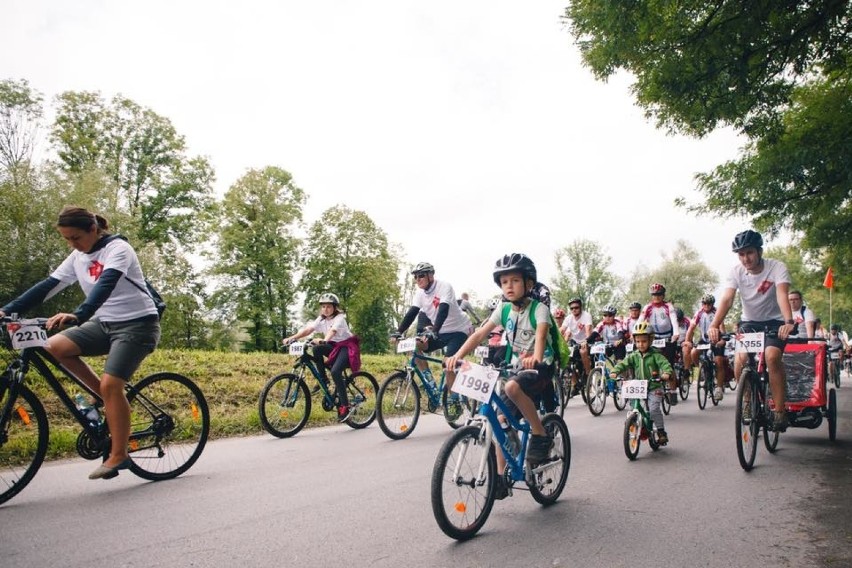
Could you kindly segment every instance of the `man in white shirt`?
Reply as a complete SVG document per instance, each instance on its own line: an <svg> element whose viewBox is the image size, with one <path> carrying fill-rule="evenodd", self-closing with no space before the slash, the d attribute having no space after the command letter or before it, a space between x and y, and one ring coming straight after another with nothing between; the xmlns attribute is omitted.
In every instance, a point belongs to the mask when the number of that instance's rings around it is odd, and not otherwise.
<svg viewBox="0 0 852 568"><path fill-rule="evenodd" d="M586 340L592 332L592 316L588 311L584 310L582 300L578 297L573 297L568 301L569 311L561 327L561 331L566 340L570 342L572 340L578 344L585 374L590 371L591 367Z"/></svg>
<svg viewBox="0 0 852 568"><path fill-rule="evenodd" d="M795 326L788 297L790 282L788 270L782 262L763 258L763 240L760 234L750 229L736 235L732 243L732 251L738 254L740 263L732 269L715 316L708 332L711 342L718 341L724 319L733 304L735 294L739 289L742 305L742 320L738 331L744 332L769 330L777 332L777 337L766 337L765 357L770 381L770 387L776 410L773 417L772 426L777 431L786 431L788 420L785 407L786 395L786 377L782 357L786 340ZM746 353L738 353L735 362L735 373L739 378L747 357Z"/></svg>
<svg viewBox="0 0 852 568"><path fill-rule="evenodd" d="M791 338L806 338L810 339L814 338L814 323L816 319L814 312L804 304L802 295L799 290L791 290L788 295L792 315L795 323L798 327L796 333L789 336Z"/></svg>

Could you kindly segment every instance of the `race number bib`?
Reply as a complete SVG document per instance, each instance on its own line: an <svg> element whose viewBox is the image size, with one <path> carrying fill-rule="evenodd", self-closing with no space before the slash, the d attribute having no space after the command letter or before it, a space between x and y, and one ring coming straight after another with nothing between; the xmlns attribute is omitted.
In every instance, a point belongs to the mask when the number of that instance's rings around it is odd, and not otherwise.
<svg viewBox="0 0 852 568"><path fill-rule="evenodd" d="M661 349L666 347L666 339L656 339L652 342L652 346L656 348L660 348Z"/></svg>
<svg viewBox="0 0 852 568"><path fill-rule="evenodd" d="M840 352L838 351L834 351L830 353L830 358L833 360L839 360L840 358Z"/></svg>
<svg viewBox="0 0 852 568"><path fill-rule="evenodd" d="M474 355L481 359L486 359L489 354L489 348L486 346L478 346L475 348Z"/></svg>
<svg viewBox="0 0 852 568"><path fill-rule="evenodd" d="M710 345L709 343L701 343L696 345L695 344L695 349L699 351L705 351L709 350L711 346Z"/></svg>
<svg viewBox="0 0 852 568"><path fill-rule="evenodd" d="M632 343L628 343L625 345L626 351L626 353L632 353L634 350L634 344Z"/></svg>
<svg viewBox="0 0 852 568"><path fill-rule="evenodd" d="M621 393L623 399L646 399L648 392L648 380L626 380L622 382Z"/></svg>
<svg viewBox="0 0 852 568"><path fill-rule="evenodd" d="M590 354L595 355L601 354L605 354L606 349L606 345L603 343L596 343L596 344L592 346L590 350Z"/></svg>
<svg viewBox="0 0 852 568"><path fill-rule="evenodd" d="M751 332L747 333L741 333L736 335L736 352L741 353L762 353L764 350L764 338L765 334L762 332Z"/></svg>
<svg viewBox="0 0 852 568"><path fill-rule="evenodd" d="M397 343L397 352L402 353L413 352L416 348L416 339L412 337L402 340Z"/></svg>
<svg viewBox="0 0 852 568"><path fill-rule="evenodd" d="M46 345L47 341L47 332L39 326L35 325L27 325L25 323L13 330L11 325L7 328L11 338L13 349L23 349L33 347L42 347Z"/></svg>
<svg viewBox="0 0 852 568"><path fill-rule="evenodd" d="M296 342L289 345L289 355L295 355L299 356L304 353L305 343L303 342Z"/></svg>
<svg viewBox="0 0 852 568"><path fill-rule="evenodd" d="M452 391L484 403L488 403L494 390L496 384L499 380L499 372L489 367L478 365L465 361L458 373L452 387Z"/></svg>

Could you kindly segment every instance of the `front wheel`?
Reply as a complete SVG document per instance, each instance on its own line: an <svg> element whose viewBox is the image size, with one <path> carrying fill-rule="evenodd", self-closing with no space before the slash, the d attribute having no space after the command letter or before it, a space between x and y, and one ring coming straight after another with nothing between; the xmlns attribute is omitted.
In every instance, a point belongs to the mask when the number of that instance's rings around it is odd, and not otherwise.
<svg viewBox="0 0 852 568"><path fill-rule="evenodd" d="M757 418L757 403L755 390L752 385L755 378L748 369L744 369L738 385L735 419L736 442L738 458L742 468L747 471L751 470L755 460L759 430Z"/></svg>
<svg viewBox="0 0 852 568"><path fill-rule="evenodd" d="M691 369L681 368L679 375L679 393L681 400L686 400L689 394L691 385Z"/></svg>
<svg viewBox="0 0 852 568"><path fill-rule="evenodd" d="M661 405L661 408L664 415L669 415L671 410L670 395L673 391L669 391L668 389L664 389L663 394ZM674 396L677 396L677 393L675 392Z"/></svg>
<svg viewBox="0 0 852 568"><path fill-rule="evenodd" d="M379 426L386 436L394 440L404 439L414 431L419 419L421 403L419 389L410 374L400 371L391 375L384 381L379 390L377 400L377 417Z"/></svg>
<svg viewBox="0 0 852 568"><path fill-rule="evenodd" d="M615 406L618 411L621 411L625 409L627 405L627 400L623 398L621 389L622 385L622 381L620 380L614 381L612 396Z"/></svg>
<svg viewBox="0 0 852 568"><path fill-rule="evenodd" d="M154 481L174 478L188 470L199 458L206 444L210 426L210 417L207 402L199 387L187 377L173 373L158 373L144 378L135 385L127 387L127 396L130 407L131 433L129 443L129 455L132 460L130 471L141 478Z"/></svg>
<svg viewBox="0 0 852 568"><path fill-rule="evenodd" d="M711 378L706 365L702 364L699 370L699 374L696 397L697 399L699 409L705 409L709 393L709 390L711 382Z"/></svg>
<svg viewBox="0 0 852 568"><path fill-rule="evenodd" d="M637 458L641 444L642 422L641 415L635 410L630 413L625 421L624 427L623 440L625 454L629 460L633 461Z"/></svg>
<svg viewBox="0 0 852 568"><path fill-rule="evenodd" d="M431 501L434 518L443 532L452 538L459 540L466 540L474 536L484 525L492 509L495 500L496 460L491 441L486 435L487 429L480 425L469 425L454 432L441 448L436 459L431 478Z"/></svg>
<svg viewBox="0 0 852 568"><path fill-rule="evenodd" d="M532 497L539 503L543 505L549 505L555 502L563 491L567 481L571 462L571 443L568 428L563 419L555 413L549 413L541 420L544 428L553 441L553 445L547 460L535 468L532 474L533 480L529 487Z"/></svg>
<svg viewBox="0 0 852 568"><path fill-rule="evenodd" d="M274 377L268 381L262 390L259 399L259 416L261 424L266 431L275 436L281 438L291 437L298 433L305 425L310 417L311 409L311 401L310 392L306 383L295 374L285 373Z"/></svg>
<svg viewBox="0 0 852 568"><path fill-rule="evenodd" d="M10 390L8 385L3 385L0 391L0 408L4 413L3 429L0 433L0 504L6 502L22 490L34 477L44 460L48 446L48 420L43 406L33 392L23 385L19 385L16 399L9 404Z"/></svg>
<svg viewBox="0 0 852 568"><path fill-rule="evenodd" d="M367 427L376 418L377 408L377 396L379 388L376 379L369 373L361 371L352 374L346 378L347 395L349 404L352 410L345 423L354 429L361 429Z"/></svg>
<svg viewBox="0 0 852 568"><path fill-rule="evenodd" d="M607 395L605 380L603 373L598 367L592 371L587 380L587 404L590 411L594 416L599 416L605 408Z"/></svg>

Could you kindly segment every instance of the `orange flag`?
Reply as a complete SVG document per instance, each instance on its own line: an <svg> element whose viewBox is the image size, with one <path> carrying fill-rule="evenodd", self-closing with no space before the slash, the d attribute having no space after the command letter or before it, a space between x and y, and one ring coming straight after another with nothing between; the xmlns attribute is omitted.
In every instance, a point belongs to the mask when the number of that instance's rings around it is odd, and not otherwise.
<svg viewBox="0 0 852 568"><path fill-rule="evenodd" d="M824 287L831 289L833 288L833 275L831 267L829 267L824 280Z"/></svg>

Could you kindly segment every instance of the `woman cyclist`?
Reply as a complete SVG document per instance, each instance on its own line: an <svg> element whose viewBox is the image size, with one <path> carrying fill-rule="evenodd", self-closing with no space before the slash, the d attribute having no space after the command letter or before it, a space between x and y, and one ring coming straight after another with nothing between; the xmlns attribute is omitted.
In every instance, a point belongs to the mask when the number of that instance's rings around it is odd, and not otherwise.
<svg viewBox="0 0 852 568"><path fill-rule="evenodd" d="M130 411L124 388L145 357L155 349L160 337L159 315L153 300L146 290L144 277L136 253L123 237L109 234L107 220L80 207L65 207L59 214L57 229L73 251L51 275L2 308L0 315L26 312L75 282L79 284L87 297L73 313L58 313L48 319L45 327L52 329L75 325L49 338L46 350L102 398L111 438L111 445L109 457L89 475L90 479L108 479L116 477L120 469L126 469L131 463L127 448L130 432ZM107 358L100 378L80 357L105 354Z"/></svg>

